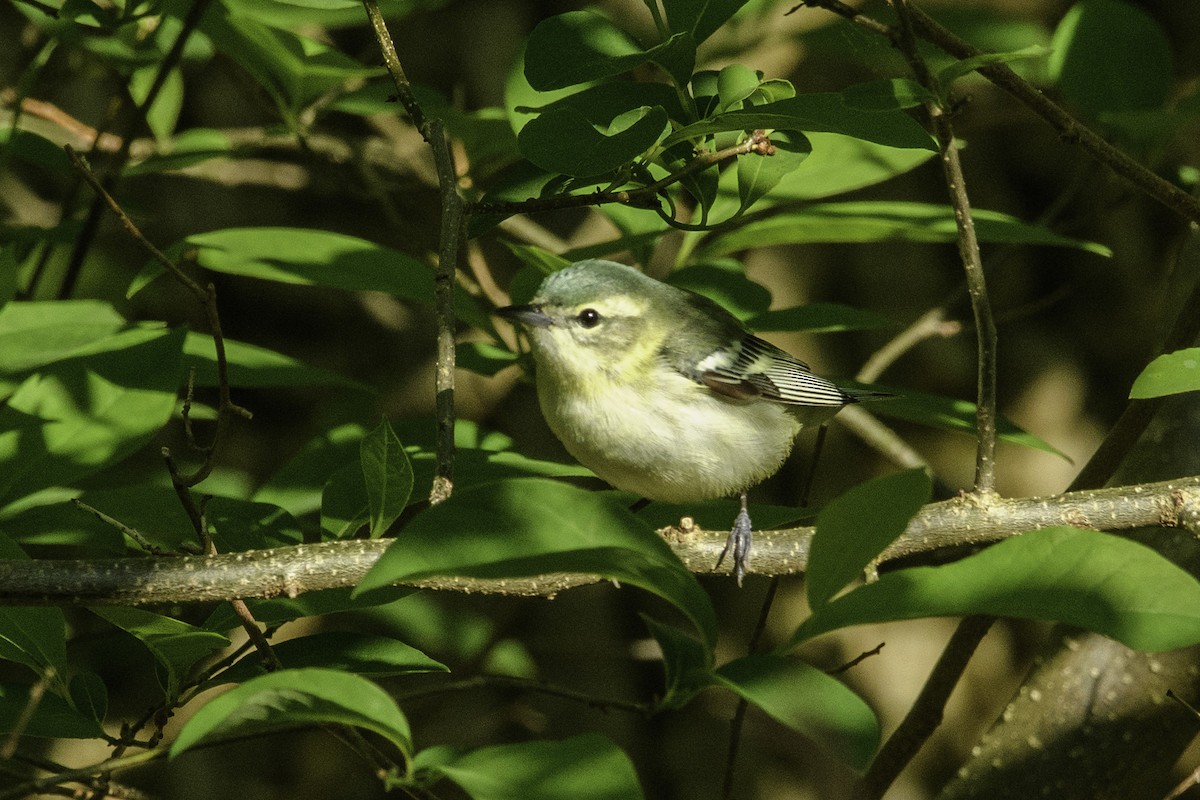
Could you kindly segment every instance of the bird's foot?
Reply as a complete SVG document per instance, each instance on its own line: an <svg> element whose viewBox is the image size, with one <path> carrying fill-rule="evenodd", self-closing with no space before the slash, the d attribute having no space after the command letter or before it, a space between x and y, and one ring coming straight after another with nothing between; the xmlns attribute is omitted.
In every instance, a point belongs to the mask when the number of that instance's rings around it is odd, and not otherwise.
<svg viewBox="0 0 1200 800"><path fill-rule="evenodd" d="M719 568L727 555L732 555L733 572L739 586L743 584L743 578L748 564L752 542L752 524L747 510L744 505L737 516L726 543L715 566Z"/></svg>

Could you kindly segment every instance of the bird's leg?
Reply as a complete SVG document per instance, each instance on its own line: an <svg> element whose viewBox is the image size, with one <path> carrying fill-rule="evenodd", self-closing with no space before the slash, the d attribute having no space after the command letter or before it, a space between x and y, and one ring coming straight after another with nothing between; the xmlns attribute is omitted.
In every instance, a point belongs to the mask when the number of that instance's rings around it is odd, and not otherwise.
<svg viewBox="0 0 1200 800"><path fill-rule="evenodd" d="M748 564L752 540L752 528L748 508L747 494L743 492L740 496L741 507L725 545L715 566L719 568L728 553L732 552L733 571L740 588Z"/></svg>

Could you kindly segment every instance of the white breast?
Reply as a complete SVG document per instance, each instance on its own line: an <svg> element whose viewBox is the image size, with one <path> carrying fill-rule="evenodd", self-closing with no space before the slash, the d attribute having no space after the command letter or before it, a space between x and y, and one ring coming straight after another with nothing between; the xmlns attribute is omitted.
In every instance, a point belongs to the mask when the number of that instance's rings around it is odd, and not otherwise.
<svg viewBox="0 0 1200 800"><path fill-rule="evenodd" d="M725 399L677 373L665 384L659 383L649 392L600 380L591 392L561 391L554 380L538 380L539 400L550 427L577 460L613 486L657 501L687 502L733 495L750 487L777 471L790 451L801 424L779 404L758 400L739 402Z"/></svg>

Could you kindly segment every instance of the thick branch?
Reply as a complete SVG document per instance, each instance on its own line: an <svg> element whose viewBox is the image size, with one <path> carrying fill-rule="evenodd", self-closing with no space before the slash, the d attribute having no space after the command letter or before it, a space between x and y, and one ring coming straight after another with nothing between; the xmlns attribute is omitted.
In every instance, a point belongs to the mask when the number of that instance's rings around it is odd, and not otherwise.
<svg viewBox="0 0 1200 800"><path fill-rule="evenodd" d="M356 540L277 548L212 556L78 560L0 560L0 605L138 605L207 602L237 598L294 596L313 591L357 585L391 541L387 540ZM1185 479L1041 498L983 500L974 494L928 505L911 521L905 533L883 553L882 562L992 543L1029 530L1061 525L1108 530L1123 530L1152 525L1200 531L1200 476ZM813 528L756 532L754 557L749 572L764 576L804 572ZM591 577L574 575L551 575L519 580L431 579L414 584L422 587L469 592L551 596L564 589L596 581ZM671 530L666 533L674 551L694 573L712 573L728 532L696 530L685 535Z"/></svg>

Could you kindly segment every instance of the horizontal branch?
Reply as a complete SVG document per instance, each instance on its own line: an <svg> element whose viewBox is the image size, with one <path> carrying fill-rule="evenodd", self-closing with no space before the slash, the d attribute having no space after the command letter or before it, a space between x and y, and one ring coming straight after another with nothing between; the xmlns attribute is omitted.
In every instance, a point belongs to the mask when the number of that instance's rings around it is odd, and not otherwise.
<svg viewBox="0 0 1200 800"><path fill-rule="evenodd" d="M242 598L294 597L309 592L357 585L392 540L351 540L209 556L75 560L0 560L0 605L138 605L209 602ZM883 562L992 543L1031 530L1060 525L1106 530L1125 530L1147 526L1184 528L1200 534L1200 476L1177 480L1039 498L993 499L965 496L928 505L912 520L904 534L883 553ZM756 532L751 574L786 575L805 571L813 528ZM437 578L413 582L414 586L455 591L550 596L564 589L598 581L590 576L556 574L516 580ZM665 534L675 553L696 573L728 572L714 568L728 532L697 529L684 534L670 528Z"/></svg>

